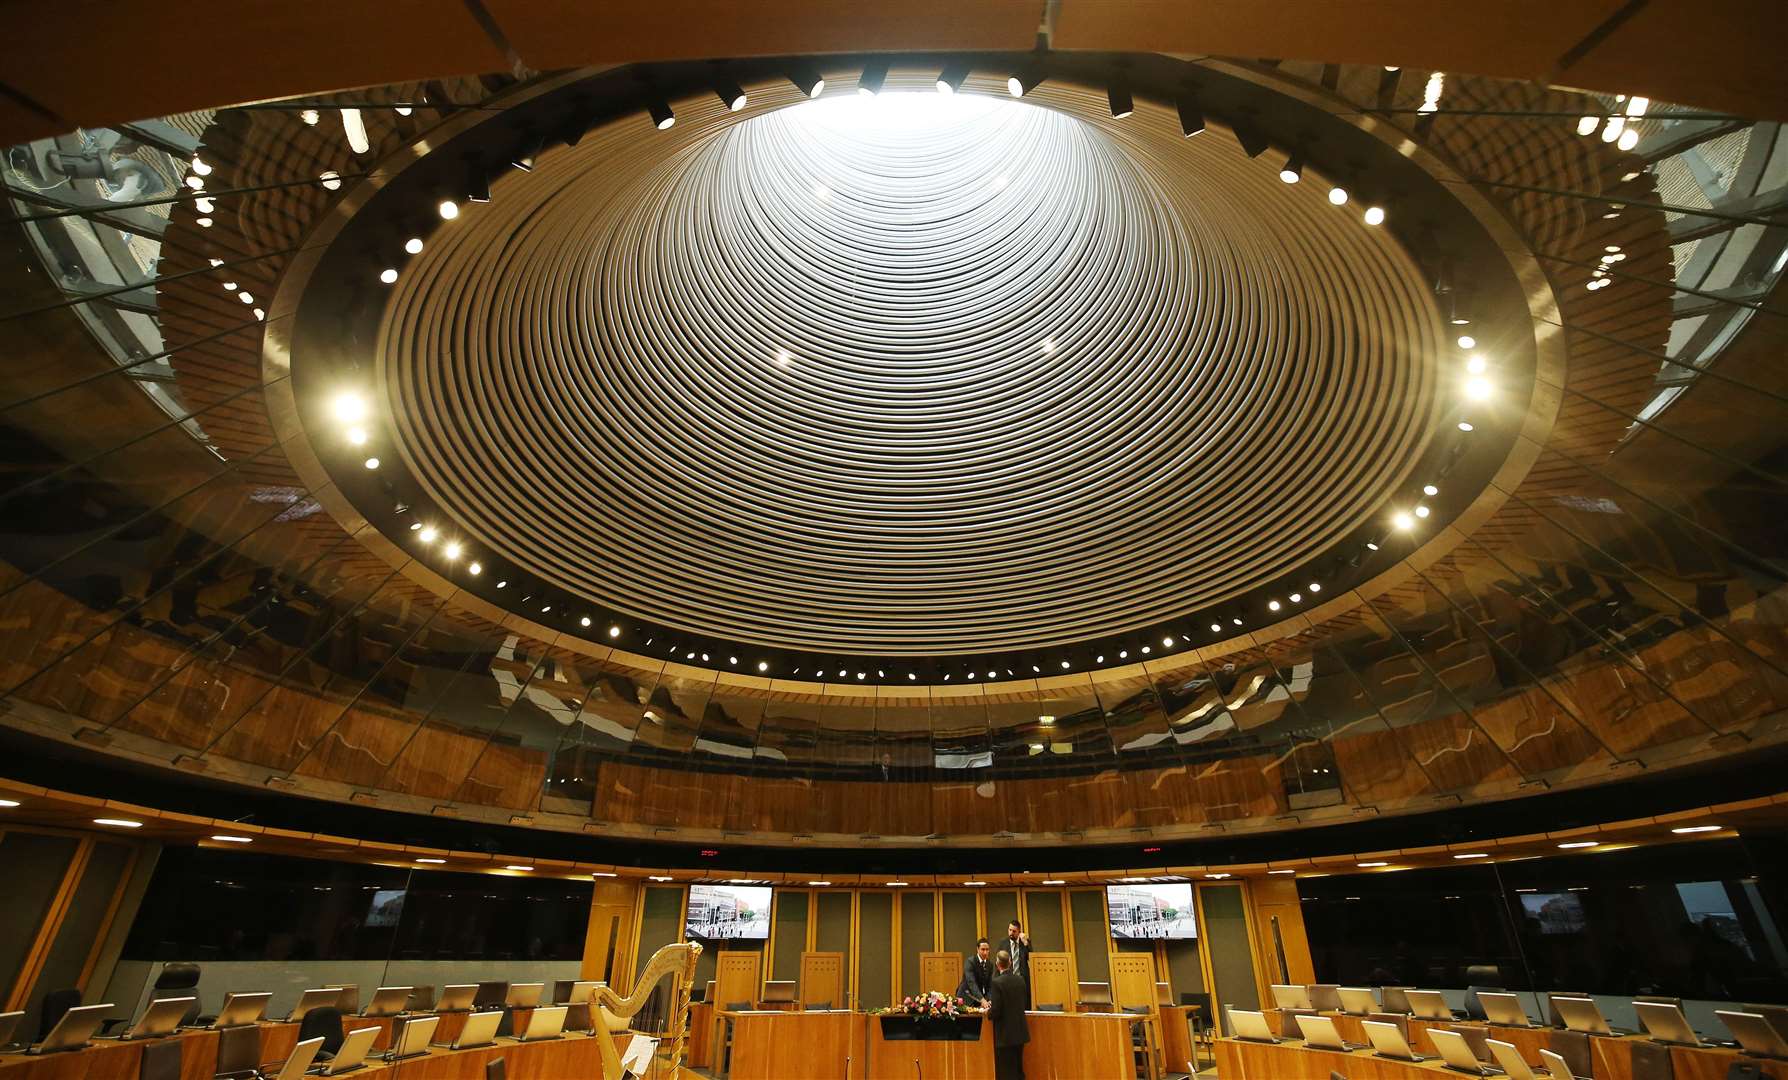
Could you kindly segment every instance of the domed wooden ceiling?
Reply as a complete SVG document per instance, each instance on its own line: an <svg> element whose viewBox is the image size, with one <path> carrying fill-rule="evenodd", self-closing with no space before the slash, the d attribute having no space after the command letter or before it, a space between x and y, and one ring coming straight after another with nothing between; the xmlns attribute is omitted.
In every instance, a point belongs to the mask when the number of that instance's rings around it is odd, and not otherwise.
<svg viewBox="0 0 1788 1080"><path fill-rule="evenodd" d="M1282 583L1299 590L1313 560L1359 528L1379 525L1453 402L1456 359L1424 276L1387 230L1364 223L1359 203L1335 207L1320 175L1290 185L1227 136L1185 138L1174 112L1156 106L1112 120L1103 92L1054 85L1028 97L941 95L910 77L903 93L841 94L739 117L712 101L662 134L631 115L501 176L488 205L470 204L400 268L376 343L378 412L392 423L387 462L400 458L426 492L428 537L517 580L494 600L530 616L556 602L729 642L863 656L974 654L1057 646L1150 628Z"/></svg>

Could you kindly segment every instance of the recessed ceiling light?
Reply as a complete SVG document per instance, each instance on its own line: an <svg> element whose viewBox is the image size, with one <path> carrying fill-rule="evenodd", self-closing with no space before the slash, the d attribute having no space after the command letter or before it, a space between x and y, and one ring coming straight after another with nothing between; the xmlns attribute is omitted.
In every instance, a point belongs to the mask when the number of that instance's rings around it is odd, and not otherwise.
<svg viewBox="0 0 1788 1080"><path fill-rule="evenodd" d="M364 462L364 467L369 470L375 470L379 468L381 460L376 457L369 457Z"/></svg>
<svg viewBox="0 0 1788 1080"><path fill-rule="evenodd" d="M1290 869L1277 869L1266 872L1270 875L1295 875L1297 871Z"/></svg>
<svg viewBox="0 0 1788 1080"><path fill-rule="evenodd" d="M502 589L506 588L507 584L507 580L500 580L497 584L497 589Z"/></svg>
<svg viewBox="0 0 1788 1080"><path fill-rule="evenodd" d="M1212 632L1222 632L1222 624L1213 622L1211 625Z"/></svg>
<svg viewBox="0 0 1788 1080"><path fill-rule="evenodd" d="M1345 205L1349 199L1349 194L1346 189L1339 186L1335 186L1330 189L1328 196L1330 203L1337 206Z"/></svg>
<svg viewBox="0 0 1788 1080"><path fill-rule="evenodd" d="M766 661L760 661L757 666L757 670L761 673L766 672L769 666Z"/></svg>
<svg viewBox="0 0 1788 1080"><path fill-rule="evenodd" d="M457 559L461 553L461 545L457 542L451 542L444 546L443 552L444 556L450 560Z"/></svg>
<svg viewBox="0 0 1788 1080"><path fill-rule="evenodd" d="M1489 858L1488 853L1462 853L1453 855L1453 858L1457 860L1472 860Z"/></svg>
<svg viewBox="0 0 1788 1080"><path fill-rule="evenodd" d="M398 271L394 268L386 268L379 273L379 279L382 283L389 284L395 283L398 278Z"/></svg>
<svg viewBox="0 0 1788 1080"><path fill-rule="evenodd" d="M357 394L350 392L345 392L336 396L332 403L332 411L337 419L345 423L352 423L362 420L367 412L367 405L364 399Z"/></svg>
<svg viewBox="0 0 1788 1080"><path fill-rule="evenodd" d="M1474 377L1467 380L1465 386L1465 392L1468 397L1474 400L1485 400L1492 394L1492 388L1490 383L1487 379L1480 377Z"/></svg>
<svg viewBox="0 0 1788 1080"><path fill-rule="evenodd" d="M418 539L425 543L431 543L437 538L438 534L437 530L432 526L424 526L421 531Z"/></svg>
<svg viewBox="0 0 1788 1080"><path fill-rule="evenodd" d="M1467 364L1467 370L1474 374L1480 374L1487 370L1487 362L1482 355L1475 353L1468 357Z"/></svg>
<svg viewBox="0 0 1788 1080"><path fill-rule="evenodd" d="M1046 879L1040 883L1046 886L1056 886L1065 885L1066 883L1065 879Z"/></svg>
<svg viewBox="0 0 1788 1080"><path fill-rule="evenodd" d="M1061 668L1065 670L1069 669L1071 665L1071 662L1067 660L1062 660L1060 663Z"/></svg>
<svg viewBox="0 0 1788 1080"><path fill-rule="evenodd" d="M1473 424L1467 421L1460 421L1457 426L1460 431L1465 432L1470 432L1474 430Z"/></svg>
<svg viewBox="0 0 1788 1080"><path fill-rule="evenodd" d="M354 445L364 445L368 440L368 433L362 428L357 427L348 429L346 436L349 442Z"/></svg>
<svg viewBox="0 0 1788 1080"><path fill-rule="evenodd" d="M1595 847L1599 845L1599 841L1589 840L1583 841L1562 842L1556 846L1560 849L1579 849Z"/></svg>
<svg viewBox="0 0 1788 1080"><path fill-rule="evenodd" d="M1377 861L1372 862L1361 862L1356 865L1361 868L1378 868L1388 866L1388 862Z"/></svg>
<svg viewBox="0 0 1788 1080"><path fill-rule="evenodd" d="M1302 595L1301 593L1292 593L1290 596L1290 600L1294 603L1301 603Z"/></svg>
<svg viewBox="0 0 1788 1080"><path fill-rule="evenodd" d="M1281 606L1280 602L1274 598L1273 600L1269 600L1268 607L1270 611L1276 611L1280 610Z"/></svg>
<svg viewBox="0 0 1788 1080"><path fill-rule="evenodd" d="M987 884L985 881L976 880L972 881L965 881L961 884L966 887L973 887L984 886Z"/></svg>
<svg viewBox="0 0 1788 1080"><path fill-rule="evenodd" d="M1414 510L1415 516L1419 518L1425 518L1429 516L1431 511L1424 505L1417 505Z"/></svg>
<svg viewBox="0 0 1788 1080"><path fill-rule="evenodd" d="M904 881L889 881L885 883L889 887L903 887L909 884Z"/></svg>
<svg viewBox="0 0 1788 1080"><path fill-rule="evenodd" d="M216 834L209 837L212 841L228 843L234 843L245 844L253 842L253 837L231 834Z"/></svg>
<svg viewBox="0 0 1788 1080"><path fill-rule="evenodd" d="M320 122L320 114L319 110L312 108L301 109L299 114L301 121L308 126L314 126Z"/></svg>
<svg viewBox="0 0 1788 1080"><path fill-rule="evenodd" d="M668 882L674 879L669 876L663 876L653 875L649 876L649 880L660 882Z"/></svg>
<svg viewBox="0 0 1788 1080"><path fill-rule="evenodd" d="M1379 226L1386 220L1386 211L1380 206L1371 206L1366 209L1363 215L1363 222L1369 226Z"/></svg>
<svg viewBox="0 0 1788 1080"><path fill-rule="evenodd" d="M598 877L613 878L619 876L614 872L592 872L592 877Z"/></svg>
<svg viewBox="0 0 1788 1080"><path fill-rule="evenodd" d="M441 858L427 857L418 857L413 861L426 864L443 864L447 861Z"/></svg>
<svg viewBox="0 0 1788 1080"><path fill-rule="evenodd" d="M450 199L439 202L437 209L440 217L444 220L453 220L459 216L459 207L455 201Z"/></svg>
<svg viewBox="0 0 1788 1080"><path fill-rule="evenodd" d="M126 828L139 828L144 823L135 820L116 818L97 818L92 821L99 825Z"/></svg>
<svg viewBox="0 0 1788 1080"><path fill-rule="evenodd" d="M424 249L424 241L419 237L411 237L404 243L404 250L409 254L413 255L420 254Z"/></svg>
<svg viewBox="0 0 1788 1080"><path fill-rule="evenodd" d="M1236 617L1231 620L1233 625L1238 627L1242 625L1242 618Z"/></svg>
<svg viewBox="0 0 1788 1080"><path fill-rule="evenodd" d="M468 571L471 575L476 576L482 573L482 567L481 563L474 561L468 565Z"/></svg>
<svg viewBox="0 0 1788 1080"><path fill-rule="evenodd" d="M506 865L505 869L517 872L526 872L533 871L534 867L530 865L514 864Z"/></svg>
<svg viewBox="0 0 1788 1080"><path fill-rule="evenodd" d="M586 616L580 619L580 625L583 627L589 627L592 620Z"/></svg>
<svg viewBox="0 0 1788 1080"><path fill-rule="evenodd" d="M19 801L11 799L0 799L0 808L15 808L21 805Z"/></svg>
<svg viewBox="0 0 1788 1080"><path fill-rule="evenodd" d="M1425 495L1434 496L1438 494L1438 488L1434 485L1430 484L1428 485L1424 485L1423 491Z"/></svg>
<svg viewBox="0 0 1788 1080"><path fill-rule="evenodd" d="M1460 335L1457 340L1458 346L1462 349L1470 349L1476 347L1476 342L1475 338L1469 335Z"/></svg>
<svg viewBox="0 0 1788 1080"><path fill-rule="evenodd" d="M1152 650L1152 647L1148 645L1142 645L1140 651L1144 654L1150 654Z"/></svg>
<svg viewBox="0 0 1788 1080"><path fill-rule="evenodd" d="M1401 530L1408 530L1413 528L1415 523L1414 519L1410 514L1403 512L1399 512L1393 516L1393 523L1395 527Z"/></svg>
<svg viewBox="0 0 1788 1080"><path fill-rule="evenodd" d="M809 887L821 887L830 886L831 882L828 880L815 880L806 882Z"/></svg>
<svg viewBox="0 0 1788 1080"><path fill-rule="evenodd" d="M1724 827L1719 825L1699 825L1697 826L1678 827L1671 829L1672 833L1679 834L1692 834L1719 831Z"/></svg>
<svg viewBox="0 0 1788 1080"><path fill-rule="evenodd" d="M1205 875L1206 878L1219 880L1228 878L1232 876L1229 872L1212 872Z"/></svg>

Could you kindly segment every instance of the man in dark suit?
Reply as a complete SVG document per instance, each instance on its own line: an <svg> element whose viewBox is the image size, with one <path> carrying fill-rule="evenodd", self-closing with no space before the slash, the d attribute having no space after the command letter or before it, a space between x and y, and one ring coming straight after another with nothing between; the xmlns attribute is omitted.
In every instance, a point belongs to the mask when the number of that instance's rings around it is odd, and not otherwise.
<svg viewBox="0 0 1788 1080"><path fill-rule="evenodd" d="M1023 1047L1029 1040L1025 1011L1028 993L1025 980L1012 971L1012 957L1002 950L996 957L997 973L993 979L987 1016L993 1026L995 1070L995 1080L1024 1080L1023 1063Z"/></svg>
<svg viewBox="0 0 1788 1080"><path fill-rule="evenodd" d="M994 973L990 955L990 943L985 937L977 940L976 952L966 962L963 976L955 995L973 1007L985 1004L990 997L991 985Z"/></svg>
<svg viewBox="0 0 1788 1080"><path fill-rule="evenodd" d="M1031 951L1031 944L1028 937L1022 930L1020 922L1013 918L1008 925L1008 941L1005 951L1011 956L1013 972L1024 982L1026 989L1025 1007L1029 1009L1029 981L1031 977L1029 962Z"/></svg>

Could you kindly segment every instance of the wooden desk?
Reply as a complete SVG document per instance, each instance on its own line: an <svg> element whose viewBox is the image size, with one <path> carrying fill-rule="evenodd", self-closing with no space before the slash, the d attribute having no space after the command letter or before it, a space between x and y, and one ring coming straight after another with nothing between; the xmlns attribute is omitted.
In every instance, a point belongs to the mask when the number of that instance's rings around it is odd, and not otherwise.
<svg viewBox="0 0 1788 1080"><path fill-rule="evenodd" d="M1106 1013L1064 1013L1028 1011L1025 1016L1030 1037L1023 1056L1026 1080L1087 1080L1093 1078L1120 1080L1134 1075L1130 1033L1133 1025L1149 1023L1150 1016ZM866 1017L867 1069L862 1075L868 1080L913 1080L915 1060L928 1080L994 1080L992 1022L984 1018L979 1039L973 1042L885 1041L877 1016Z"/></svg>
<svg viewBox="0 0 1788 1080"><path fill-rule="evenodd" d="M9 1054L0 1057L0 1080L137 1080L140 1074L143 1048L165 1040L131 1040L101 1039L80 1050L41 1055ZM188 1029L167 1037L182 1043L182 1080L210 1080L216 1073L219 1033L213 1029ZM283 1022L260 1023L262 1063L285 1059L296 1044L299 1024Z"/></svg>
<svg viewBox="0 0 1788 1080"><path fill-rule="evenodd" d="M1199 1006L1182 1006L1164 1005L1159 1007L1160 1017L1160 1027L1159 1038L1166 1072L1184 1071L1188 1065L1195 1065L1197 1048L1192 1038L1189 1021L1200 1013ZM1196 1068L1191 1068L1191 1072L1196 1073Z"/></svg>
<svg viewBox="0 0 1788 1080"><path fill-rule="evenodd" d="M779 1010L735 1013L731 1065L728 1074L733 1080L846 1080L863 1075L866 1049L866 1023L870 1018L859 1012L837 1011L789 1013Z"/></svg>
<svg viewBox="0 0 1788 1080"><path fill-rule="evenodd" d="M694 1002L690 1004L687 1050L687 1063L692 1067L709 1068L713 1063L714 1019L714 1006L708 1002Z"/></svg>
<svg viewBox="0 0 1788 1080"><path fill-rule="evenodd" d="M1362 1051L1348 1053L1307 1048L1298 1043L1263 1044L1227 1039L1217 1041L1218 1076L1223 1080L1327 1080L1331 1072L1338 1072L1352 1080L1429 1080L1458 1076L1435 1058L1421 1063L1399 1062ZM1739 1058L1754 1064L1768 1080L1788 1080L1788 1062L1754 1058L1728 1048L1672 1047L1670 1057L1675 1080L1725 1080L1728 1065ZM1632 1080L1632 1046L1643 1037L1593 1038L1593 1080ZM1512 1029L1499 1027L1495 1030L1549 1034L1549 1029Z"/></svg>

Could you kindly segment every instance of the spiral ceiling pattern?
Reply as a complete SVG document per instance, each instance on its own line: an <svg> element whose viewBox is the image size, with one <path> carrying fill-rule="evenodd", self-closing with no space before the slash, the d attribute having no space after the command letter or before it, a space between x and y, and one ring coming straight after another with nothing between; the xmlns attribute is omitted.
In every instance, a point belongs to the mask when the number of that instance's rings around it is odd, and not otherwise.
<svg viewBox="0 0 1788 1080"><path fill-rule="evenodd" d="M379 346L380 375L405 462L467 540L607 609L733 641L861 654L941 654L1042 647L1143 627L1287 578L1374 513L1408 473L1436 421L1439 321L1420 275L1387 235L1328 203L1326 183L1285 184L1226 137L1183 139L1171 117L1148 111L1114 122L1099 96L1061 86L1036 103L925 94L829 98L741 119L724 113L659 134L636 122L604 128L497 182L494 201L440 232L392 290Z"/></svg>

